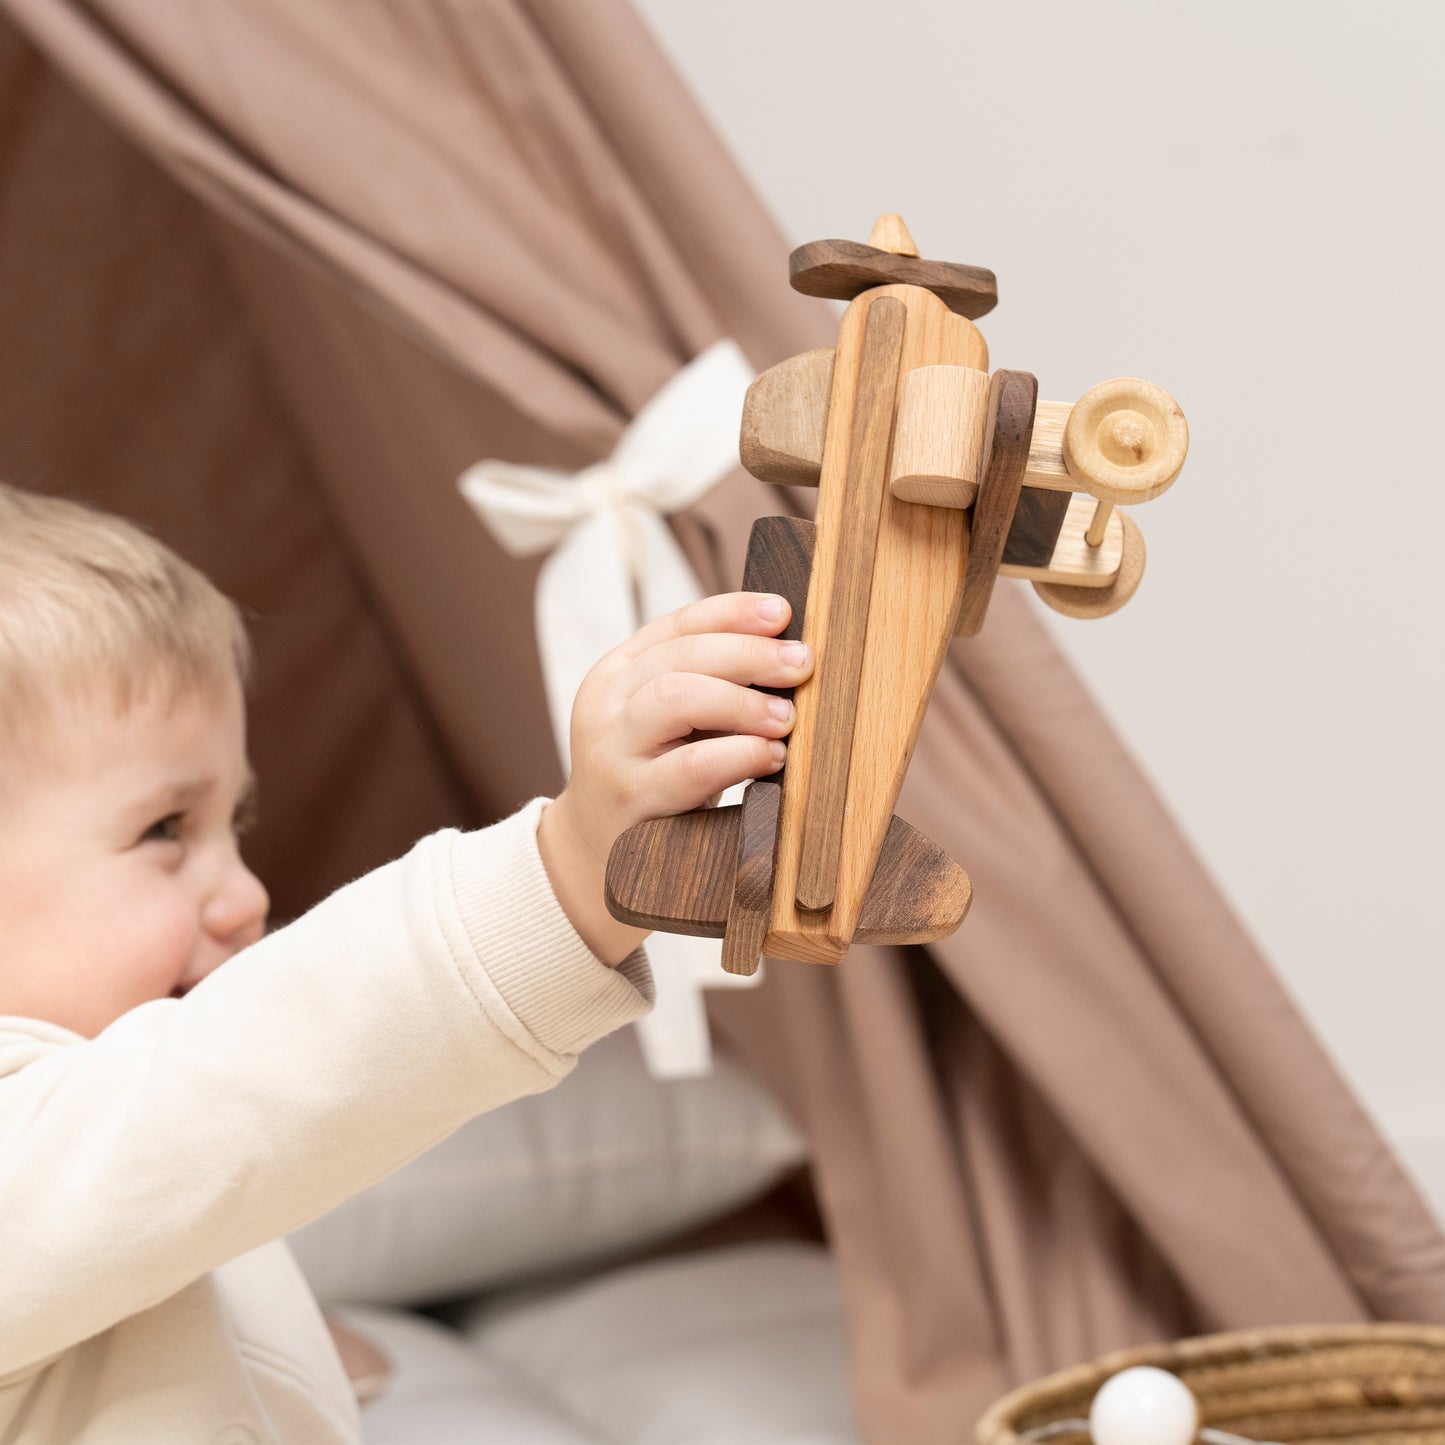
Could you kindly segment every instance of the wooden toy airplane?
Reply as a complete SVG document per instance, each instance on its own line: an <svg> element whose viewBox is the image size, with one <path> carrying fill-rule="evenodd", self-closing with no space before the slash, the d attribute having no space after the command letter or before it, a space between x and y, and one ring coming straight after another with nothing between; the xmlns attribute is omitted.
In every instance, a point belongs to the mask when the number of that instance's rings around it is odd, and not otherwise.
<svg viewBox="0 0 1445 1445"><path fill-rule="evenodd" d="M840 961L852 942L923 943L945 937L961 924L972 894L964 869L892 812L950 639L979 632L997 576L1028 577L1046 604L1073 617L1099 617L1119 609L1136 591L1144 568L1144 544L1135 522L1114 507L1155 498L1173 482L1187 454L1187 423L1172 397L1135 378L1103 382L1072 405L1038 401L1036 379L1027 372L1000 370L989 377L987 345L972 321L996 305L995 277L983 269L921 259L901 218L884 215L866 245L837 240L805 244L790 257L791 284L803 293L849 300L835 348L806 352L759 375L744 402L740 452L745 467L763 481L819 487L816 519L762 518L753 527L742 589L782 593L794 606L786 637L801 637L815 648L816 672L795 692L796 718L784 771L749 785L742 803L639 824L618 838L608 863L607 902L615 917L643 927L724 939L724 969L752 974L761 955L826 963Z"/></svg>

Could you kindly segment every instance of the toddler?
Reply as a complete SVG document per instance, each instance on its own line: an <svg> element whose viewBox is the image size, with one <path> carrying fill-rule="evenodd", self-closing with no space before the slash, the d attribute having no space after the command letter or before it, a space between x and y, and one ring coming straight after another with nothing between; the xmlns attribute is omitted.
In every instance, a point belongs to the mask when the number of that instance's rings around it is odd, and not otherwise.
<svg viewBox="0 0 1445 1445"><path fill-rule="evenodd" d="M564 792L477 833L443 832L344 888L293 924L263 937L268 897L237 851L255 786L246 759L243 695L248 649L235 609L198 573L134 526L91 509L0 487L0 1438L18 1445L325 1444L358 1440L357 1407L332 1339L281 1238L417 1155L478 1113L558 1082L589 1043L647 1010L651 984L640 933L607 914L601 884L611 841L633 822L697 807L729 785L780 768L792 709L747 685L795 686L812 667L803 645L776 640L789 612L781 597L717 595L650 624L597 664L579 692L572 718L573 777Z"/></svg>

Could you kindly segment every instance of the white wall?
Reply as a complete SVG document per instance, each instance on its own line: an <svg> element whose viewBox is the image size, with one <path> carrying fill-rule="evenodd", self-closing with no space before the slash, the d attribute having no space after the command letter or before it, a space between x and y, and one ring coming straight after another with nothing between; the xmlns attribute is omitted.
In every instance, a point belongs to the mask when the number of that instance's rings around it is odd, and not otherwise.
<svg viewBox="0 0 1445 1445"><path fill-rule="evenodd" d="M640 7L793 242L836 236L865 240L876 212L901 212L926 256L990 266L999 274L1001 305L982 322L995 365L1035 371L1046 398L1070 401L1094 382L1120 374L1152 379L1179 398L1191 426L1191 458L1174 490L1135 512L1149 544L1149 570L1138 596L1116 617L1088 624L1045 615L1349 1077L1445 1218L1445 974L1440 926L1445 780L1440 737L1445 536L1441 337L1445 316L1444 5L1395 3L1005 4L955 0L639 0Z"/></svg>

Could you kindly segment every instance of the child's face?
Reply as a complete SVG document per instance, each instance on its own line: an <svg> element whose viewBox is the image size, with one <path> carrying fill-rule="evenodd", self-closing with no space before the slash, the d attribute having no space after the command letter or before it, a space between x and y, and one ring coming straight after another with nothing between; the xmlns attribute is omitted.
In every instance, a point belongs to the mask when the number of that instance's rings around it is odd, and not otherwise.
<svg viewBox="0 0 1445 1445"><path fill-rule="evenodd" d="M0 1012L53 1022L90 1038L139 1003L182 994L262 933L269 901L263 887L238 856L235 825L251 788L240 688L230 687L219 697L196 695L170 706L144 701L118 719L104 701L78 710L48 736L42 756L15 769L24 776L0 779Z"/></svg>

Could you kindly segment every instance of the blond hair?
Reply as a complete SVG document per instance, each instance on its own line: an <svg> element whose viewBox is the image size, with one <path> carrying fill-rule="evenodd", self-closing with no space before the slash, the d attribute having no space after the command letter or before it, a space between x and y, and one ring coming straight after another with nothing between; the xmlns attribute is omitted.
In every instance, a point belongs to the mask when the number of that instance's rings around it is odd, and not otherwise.
<svg viewBox="0 0 1445 1445"><path fill-rule="evenodd" d="M145 698L171 703L192 689L216 690L233 680L243 685L249 671L250 649L238 610L207 578L137 526L86 505L22 491L0 482L0 738L13 745L57 719L57 703L89 698L105 687L118 714Z"/></svg>

